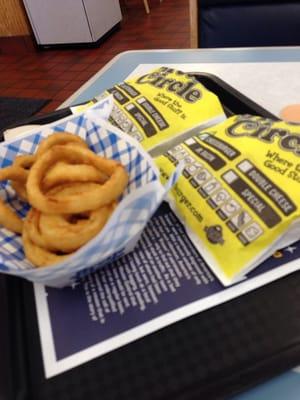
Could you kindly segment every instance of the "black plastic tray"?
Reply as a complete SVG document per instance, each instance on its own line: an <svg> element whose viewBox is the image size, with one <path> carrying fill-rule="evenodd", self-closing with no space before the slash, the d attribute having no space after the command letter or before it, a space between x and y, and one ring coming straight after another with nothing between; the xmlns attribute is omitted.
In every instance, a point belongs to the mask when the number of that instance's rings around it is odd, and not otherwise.
<svg viewBox="0 0 300 400"><path fill-rule="evenodd" d="M176 323L110 353L48 380L44 379L44 374L32 285L25 281L10 277L0 277L3 289L0 293L4 299L2 326L2 335L6 335L5 341L0 341L0 354L7 356L0 359L0 376L6 374L5 382L7 391L4 399L15 400L68 400L95 399L110 400L119 399L155 400L170 399L175 400L224 399L253 386L295 366L300 363L300 304L297 300L300 294L300 273L295 273L282 279L221 305ZM272 117L270 113L263 109L216 77L205 74L196 74L199 80L220 97L228 115L246 113ZM40 116L36 123L43 124L44 119ZM51 114L46 116L48 123L52 117ZM27 123L33 123L32 119Z"/></svg>
<svg viewBox="0 0 300 400"><path fill-rule="evenodd" d="M228 117L237 114L246 114L259 115L265 117L265 118L278 119L278 118L268 111L250 99L240 92L218 77L212 74L206 73L193 73L193 74L201 84L202 84L209 90L216 94L222 104L225 113Z"/></svg>

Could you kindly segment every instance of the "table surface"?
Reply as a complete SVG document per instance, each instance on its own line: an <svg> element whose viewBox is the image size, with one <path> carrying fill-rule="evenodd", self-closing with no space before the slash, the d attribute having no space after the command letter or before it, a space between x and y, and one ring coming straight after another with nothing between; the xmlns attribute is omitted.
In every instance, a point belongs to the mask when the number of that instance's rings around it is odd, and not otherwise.
<svg viewBox="0 0 300 400"><path fill-rule="evenodd" d="M299 84L300 80L291 82L298 70L300 79L300 47L280 48L246 48L224 49L170 50L131 51L122 53L116 57L88 81L68 99L61 106L61 108L82 102L90 99L101 93L102 91L123 80L134 70L141 64L186 64L188 70L189 64L193 64L193 71L196 66L199 66L199 72L203 70L214 73L217 70L222 79L226 80L226 65L235 64L238 74L240 65L241 69L247 64L253 64L259 70L258 66L267 63L274 63L274 72L284 63L293 70L293 74L285 76L286 84L294 99L298 99L298 103L300 103L300 91L295 84ZM300 367L299 372L295 369L284 374L239 396L235 397L234 400L265 400L269 399L276 400L282 399L289 400L298 400L300 391ZM236 89L243 91L243 87L235 84ZM242 80L246 82L250 77L246 76ZM237 76L237 82L240 82Z"/></svg>
<svg viewBox="0 0 300 400"><path fill-rule="evenodd" d="M277 68L286 63L287 68L295 74L299 71L298 77L300 78L300 70L297 65L300 61L300 47L274 48L242 48L228 49L174 50L165 50L129 51L120 54L113 59L61 105L61 108L74 104L86 101L101 93L107 88L123 80L136 68L141 64L192 64L192 69L198 68L197 72L206 71L218 72L219 75L223 68L226 72L233 66L229 64L237 64L244 67L254 65L258 63L271 66L271 63L276 63ZM294 92L290 93L299 93L296 89L295 84L299 85L300 79L297 81L293 80ZM241 81L246 83L250 80L250 76L243 76ZM269 74L277 69L269 68ZM284 80L288 79L288 75L284 74ZM289 87L287 81L286 89Z"/></svg>

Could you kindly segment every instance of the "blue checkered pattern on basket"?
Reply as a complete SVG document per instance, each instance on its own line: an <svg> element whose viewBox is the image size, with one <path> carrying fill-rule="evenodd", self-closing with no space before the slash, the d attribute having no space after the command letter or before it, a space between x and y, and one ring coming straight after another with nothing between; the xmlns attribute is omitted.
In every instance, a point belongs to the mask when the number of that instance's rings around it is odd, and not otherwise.
<svg viewBox="0 0 300 400"><path fill-rule="evenodd" d="M9 166L16 155L21 154L33 153L42 139L54 132L67 131L81 136L96 153L103 156L119 160L127 170L130 176L128 188L122 200L102 232L80 250L76 254L54 268L32 268L31 264L25 259L20 237L11 233L4 228L0 229L0 271L20 276L35 281L59 286L73 281L88 268L94 270L105 264L110 260L131 248L147 222L162 200L165 192L159 182L157 170L153 165L149 157L133 140L117 130L102 120L89 120L86 113L79 115L73 116L39 130L14 141L0 146L0 167ZM6 183L1 185L0 194L22 217L27 213L28 206L19 200L10 186Z"/></svg>

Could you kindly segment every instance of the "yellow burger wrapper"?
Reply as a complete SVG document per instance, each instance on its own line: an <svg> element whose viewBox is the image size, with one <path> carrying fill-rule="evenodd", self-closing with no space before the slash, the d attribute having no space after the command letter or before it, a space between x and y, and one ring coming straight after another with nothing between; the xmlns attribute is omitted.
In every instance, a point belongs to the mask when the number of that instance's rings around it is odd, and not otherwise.
<svg viewBox="0 0 300 400"><path fill-rule="evenodd" d="M143 147L154 155L160 154L171 146L192 135L191 130L198 128L205 128L225 120L225 115L220 102L216 95L209 91L191 75L180 71L165 67L160 67L147 74L129 79L107 90L101 97L113 94L114 104L109 121L140 142Z"/></svg>
<svg viewBox="0 0 300 400"><path fill-rule="evenodd" d="M185 225L191 239L211 268L224 285L230 284L258 265L277 250L300 239L300 126L253 116L235 116L210 129L200 132L155 159L160 170L162 182L166 181L181 160L185 166L182 175L172 190L170 197L171 206Z"/></svg>

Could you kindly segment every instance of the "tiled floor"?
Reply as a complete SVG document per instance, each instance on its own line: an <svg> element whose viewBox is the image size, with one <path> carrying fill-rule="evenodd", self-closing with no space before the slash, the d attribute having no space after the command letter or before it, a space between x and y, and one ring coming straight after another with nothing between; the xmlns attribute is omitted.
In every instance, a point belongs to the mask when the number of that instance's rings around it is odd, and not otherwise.
<svg viewBox="0 0 300 400"><path fill-rule="evenodd" d="M126 50L168 48L189 48L189 16L187 0L163 0L160 4L160 0L149 0L151 12L148 16L145 12L142 0L121 0L123 15L123 20L121 24L121 29L116 32L97 48L92 49L54 50L35 51L28 46L12 48L4 54L0 54L0 96L7 96L41 98L47 98L52 100L43 110L43 112L51 111L56 108L87 80L117 54Z"/></svg>

